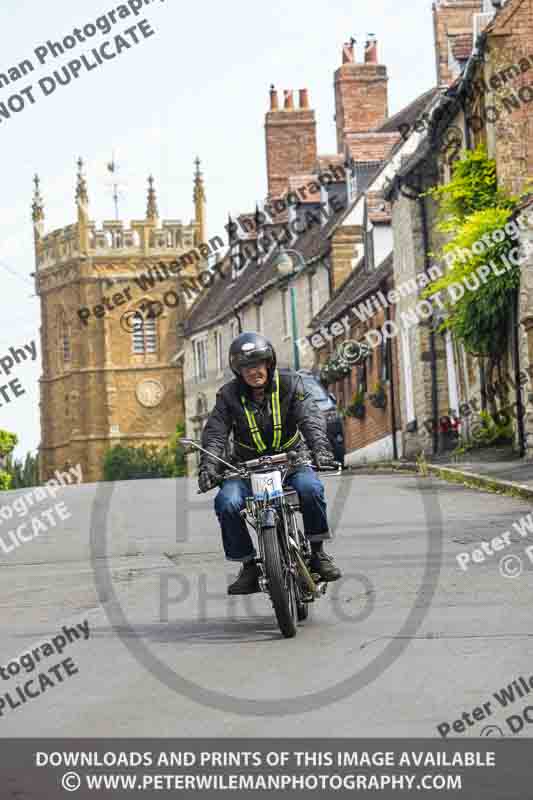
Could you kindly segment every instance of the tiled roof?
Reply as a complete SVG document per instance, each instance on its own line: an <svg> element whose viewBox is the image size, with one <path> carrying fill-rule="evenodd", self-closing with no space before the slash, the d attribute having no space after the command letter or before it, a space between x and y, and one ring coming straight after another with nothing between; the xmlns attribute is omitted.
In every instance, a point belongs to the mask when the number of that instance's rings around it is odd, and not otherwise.
<svg viewBox="0 0 533 800"><path fill-rule="evenodd" d="M279 276L275 264L280 249L276 248L261 265L257 267L250 263L235 281L231 282L231 268L227 255L224 260L227 277L223 279L217 275L212 285L195 303L190 310L184 326L184 332L187 336L204 329L229 317L233 311L246 304L253 295L259 295L279 280ZM318 224L311 225L290 247L300 252L306 261L323 256L329 251L331 245L329 235L335 223L345 211L344 207L338 212L332 214L324 227Z"/></svg>
<svg viewBox="0 0 533 800"><path fill-rule="evenodd" d="M401 140L401 134L398 130L389 132L372 131L364 133L346 133L344 139L349 152L354 161L369 160L373 160L378 161L387 159L394 148Z"/></svg>
<svg viewBox="0 0 533 800"><path fill-rule="evenodd" d="M398 131L400 126L407 125L412 126L421 115L429 104L441 90L437 88L432 88L421 95L401 110L387 120L377 131L383 133L387 132Z"/></svg>
<svg viewBox="0 0 533 800"><path fill-rule="evenodd" d="M260 293L277 281L278 277L274 262L278 252L277 248L259 268L250 263L236 282L231 282L231 268L227 255L223 261L223 270L230 275L224 279L216 276L213 285L200 296L190 310L184 328L185 335L191 335L229 317L234 310L245 304L247 298ZM370 276L360 276L360 263L315 318L320 321L323 316L333 319L338 306L345 308L355 301L350 295L366 285L372 286L375 281L379 284L392 268L387 266L388 259ZM329 236L336 225L346 214L347 208L331 216L325 226L315 225L299 237L292 247L302 253L306 261L328 253L331 247ZM397 132L399 126L406 123L412 125L440 90L431 88L387 121L378 129L377 133L388 133ZM359 162L356 166L358 177L358 197L363 192L383 166L383 162ZM343 155L320 155L317 160L318 168L324 170L330 164L336 165L344 162ZM286 222L287 211L276 217L276 222ZM254 213L239 216L254 219Z"/></svg>
<svg viewBox="0 0 533 800"><path fill-rule="evenodd" d="M322 325L329 325L344 315L347 309L370 294L378 290L385 280L391 277L393 273L393 254L391 253L376 270L370 273L363 272L364 257L360 261L330 299L311 322L311 326L315 329Z"/></svg>

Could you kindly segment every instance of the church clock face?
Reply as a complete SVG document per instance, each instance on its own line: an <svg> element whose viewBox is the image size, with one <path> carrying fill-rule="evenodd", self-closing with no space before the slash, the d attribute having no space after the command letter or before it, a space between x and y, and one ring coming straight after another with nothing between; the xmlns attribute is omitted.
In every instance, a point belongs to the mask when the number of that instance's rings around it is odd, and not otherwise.
<svg viewBox="0 0 533 800"><path fill-rule="evenodd" d="M157 407L161 402L164 395L164 390L162 385L157 380L151 379L140 381L136 388L136 396L139 403L145 407L150 408Z"/></svg>

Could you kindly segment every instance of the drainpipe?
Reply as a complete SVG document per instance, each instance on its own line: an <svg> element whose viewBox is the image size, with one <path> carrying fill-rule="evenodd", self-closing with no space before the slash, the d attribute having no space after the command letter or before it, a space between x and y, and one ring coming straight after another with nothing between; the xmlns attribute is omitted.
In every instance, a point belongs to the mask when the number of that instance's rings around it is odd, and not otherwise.
<svg viewBox="0 0 533 800"><path fill-rule="evenodd" d="M513 340L513 357L515 368L515 383L516 401L517 423L519 450L519 454L522 459L526 453L526 441L524 425L524 409L522 401L520 370L519 335L519 292L516 288L513 293L512 310L512 320L511 320Z"/></svg>
<svg viewBox="0 0 533 800"><path fill-rule="evenodd" d="M437 373L435 333L432 323L430 321L430 363L431 375L432 417L435 422L438 420L438 396ZM419 192L418 197L418 201L420 209L424 252L424 272L429 277L429 272L430 261L428 252L429 250L429 242L427 216L427 211L424 197ZM433 424L433 455L437 455L439 451L439 439L438 424Z"/></svg>
<svg viewBox="0 0 533 800"><path fill-rule="evenodd" d="M387 344L387 364L390 377L390 398L391 420L391 426L393 441L393 456L394 460L398 460L396 416L396 393L394 377L393 348L392 340L389 340ZM385 311L386 320L390 322L391 318L390 308L387 304ZM386 292L386 286L382 287Z"/></svg>
<svg viewBox="0 0 533 800"><path fill-rule="evenodd" d="M242 329L242 322L237 309L234 310L234 315L237 320L238 324L238 331L240 335L243 332Z"/></svg>

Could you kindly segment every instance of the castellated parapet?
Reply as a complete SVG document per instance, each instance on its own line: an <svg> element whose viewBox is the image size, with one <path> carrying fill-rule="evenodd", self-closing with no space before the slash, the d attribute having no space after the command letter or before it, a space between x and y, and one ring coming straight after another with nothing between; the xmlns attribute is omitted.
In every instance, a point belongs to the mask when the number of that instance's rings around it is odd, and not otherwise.
<svg viewBox="0 0 533 800"><path fill-rule="evenodd" d="M41 301L41 344L42 348L40 468L43 480L69 464L81 464L85 481L102 480L104 453L114 445L134 446L147 445L165 446L184 415L181 352L183 344L177 332L191 302L190 293L182 295L176 274L164 268L203 243L205 235L205 194L198 161L194 187L195 219L185 226L179 219L159 220L153 177L149 178L146 218L132 221L129 225L121 221L104 221L101 227L89 219L87 187L80 159L76 190L77 222L45 234L44 205L37 176L32 208L36 269L34 273L36 291ZM206 262L192 260L180 272L180 277L195 277ZM159 302L163 312L146 319L146 304ZM82 308L94 309L90 324L84 324L78 311ZM153 282L143 280L153 265L158 265ZM135 318L135 325L125 325L123 320Z"/></svg>
<svg viewBox="0 0 533 800"><path fill-rule="evenodd" d="M112 258L129 257L144 257L148 255L152 258L175 256L194 247L198 238L199 226L195 221L186 226L179 220L164 220L159 227L147 220L131 221L129 228L123 221L104 221L100 229L92 220L87 223L87 247L84 248L83 225L73 224L51 232L36 241L36 266L39 271L52 267L64 265L71 260L82 256Z"/></svg>

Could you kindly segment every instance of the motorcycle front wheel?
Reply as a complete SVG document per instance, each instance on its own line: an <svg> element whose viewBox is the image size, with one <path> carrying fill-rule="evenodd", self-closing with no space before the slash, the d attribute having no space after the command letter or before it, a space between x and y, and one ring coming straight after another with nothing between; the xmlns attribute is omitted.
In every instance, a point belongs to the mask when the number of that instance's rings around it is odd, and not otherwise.
<svg viewBox="0 0 533 800"><path fill-rule="evenodd" d="M270 596L280 630L285 638L293 638L297 632L297 612L296 595L293 577L290 572L280 548L276 527L264 527L261 532L264 551L264 562L265 572L268 583Z"/></svg>

